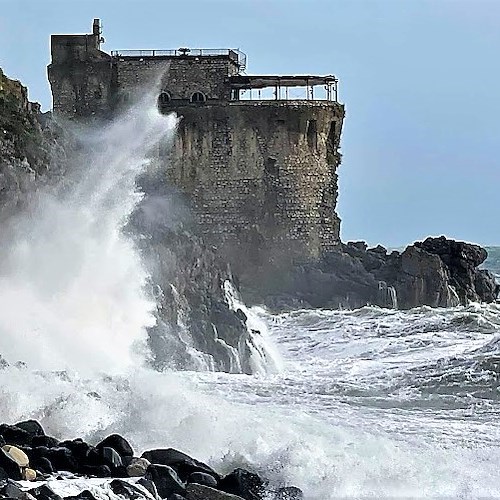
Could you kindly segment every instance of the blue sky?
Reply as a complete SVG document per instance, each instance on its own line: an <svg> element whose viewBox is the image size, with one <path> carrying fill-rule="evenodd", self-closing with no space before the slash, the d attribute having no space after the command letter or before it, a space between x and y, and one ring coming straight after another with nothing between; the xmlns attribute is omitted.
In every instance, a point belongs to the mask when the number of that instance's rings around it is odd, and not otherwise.
<svg viewBox="0 0 500 500"><path fill-rule="evenodd" d="M8 75L28 84L31 99L41 102L45 110L50 108L50 92L46 78L50 33L88 33L93 16L103 19L106 50L139 48L222 47L240 48L248 54L248 73L335 74L340 78L340 100L346 104L346 119L342 142L343 163L339 171L340 192L338 210L342 220L342 239L360 239L396 247L427 236L442 234L483 244L500 244L500 220L497 194L500 184L500 62L500 2L480 0L459 1L447 0L174 0L0 0L0 65Z"/></svg>

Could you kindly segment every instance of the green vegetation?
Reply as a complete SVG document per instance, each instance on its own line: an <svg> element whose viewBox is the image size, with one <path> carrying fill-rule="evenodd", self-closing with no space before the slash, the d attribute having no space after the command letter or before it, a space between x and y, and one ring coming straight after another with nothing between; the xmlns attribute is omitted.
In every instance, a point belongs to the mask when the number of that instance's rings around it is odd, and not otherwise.
<svg viewBox="0 0 500 500"><path fill-rule="evenodd" d="M25 95L25 91L20 82L9 79L0 71L0 141L4 140L13 144L15 152L20 158L26 157L30 163L36 163L37 157L42 140L39 127L37 125L36 118L27 109L28 103Z"/></svg>

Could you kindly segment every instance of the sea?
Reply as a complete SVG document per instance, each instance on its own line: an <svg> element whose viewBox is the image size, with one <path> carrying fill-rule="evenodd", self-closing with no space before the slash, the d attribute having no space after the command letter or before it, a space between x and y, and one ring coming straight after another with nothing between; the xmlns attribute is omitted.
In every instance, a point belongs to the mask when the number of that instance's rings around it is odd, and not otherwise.
<svg viewBox="0 0 500 500"><path fill-rule="evenodd" d="M0 422L13 423L30 417L39 420L47 433L62 439L81 437L93 443L110 433L118 433L129 439L137 454L155 447L175 447L225 473L240 466L268 477L272 486L295 485L302 489L307 500L362 499L500 499L500 304L471 304L465 307L438 309L422 307L406 311L368 307L352 310L309 309L272 314L263 307L246 308L228 286L229 299L245 311L266 353L254 375L215 372L208 369L158 372L148 368L144 341L147 328L154 323L154 302L144 290L149 279L134 246L122 230L128 216L142 197L135 187L135 179L148 165L148 152L174 135L178 118L158 114L151 98L130 109L123 117L99 131L80 130L82 145L69 164L65 184L36 194L29 207L3 229L0 271L0 352L6 361L0 372ZM485 266L500 277L500 247L491 247Z"/></svg>

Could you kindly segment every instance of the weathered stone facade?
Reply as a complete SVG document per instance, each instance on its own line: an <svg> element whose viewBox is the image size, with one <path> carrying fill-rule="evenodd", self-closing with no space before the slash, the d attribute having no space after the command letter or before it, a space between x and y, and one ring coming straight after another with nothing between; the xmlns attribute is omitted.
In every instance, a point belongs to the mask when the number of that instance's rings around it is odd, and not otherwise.
<svg viewBox="0 0 500 500"><path fill-rule="evenodd" d="M239 269L237 256L257 262L282 258L282 254L317 257L337 244L339 237L339 220L335 212L337 185L338 144L342 122L340 110L319 102L306 107L289 102L270 101L265 104L248 101L216 106L206 106L195 108L187 106L176 108L183 117L169 164L169 173L175 184L183 187L191 199L203 232L225 247ZM314 141L308 141L307 129L314 122L318 130Z"/></svg>
<svg viewBox="0 0 500 500"><path fill-rule="evenodd" d="M159 87L159 107L164 112L176 112L182 117L174 146L170 151L167 166L169 180L186 194L204 236L224 253L241 273L243 260L261 266L285 260L316 259L339 244L339 220L335 211L337 195L337 168L340 163L339 146L345 108L331 94L332 81L336 85L335 77L246 77L240 73L246 61L238 51L190 51L186 49L175 51L136 51L107 54L99 49L100 35L99 26L94 23L94 33L87 35L58 35L52 37L52 61L48 69L56 112L78 118L107 116L140 94ZM262 88L268 83L275 88L275 99L241 100L240 96L243 89ZM282 89L307 84L308 99L290 100L282 97ZM329 93L327 99L314 99L313 85L324 85Z"/></svg>

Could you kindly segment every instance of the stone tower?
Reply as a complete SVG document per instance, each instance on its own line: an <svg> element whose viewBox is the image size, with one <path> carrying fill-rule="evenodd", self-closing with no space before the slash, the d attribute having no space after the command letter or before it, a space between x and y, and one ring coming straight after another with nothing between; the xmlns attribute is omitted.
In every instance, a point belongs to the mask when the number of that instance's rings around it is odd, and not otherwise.
<svg viewBox="0 0 500 500"><path fill-rule="evenodd" d="M309 260L319 258L338 244L340 222L335 211L337 195L337 169L340 163L339 145L345 108L337 102L337 79L333 76L313 76L245 75L246 56L238 50L228 49L221 50L199 49L114 51L109 54L99 49L102 40L99 20L94 20L92 33L81 35L53 35L51 39L52 61L47 70L52 90L54 112L77 118L108 116L139 94L151 90L158 81L158 106L162 112L175 112L182 117L174 145L169 154L167 170L170 181L187 195L200 228L208 240L219 248L241 274L249 269L261 269L291 260Z"/></svg>

